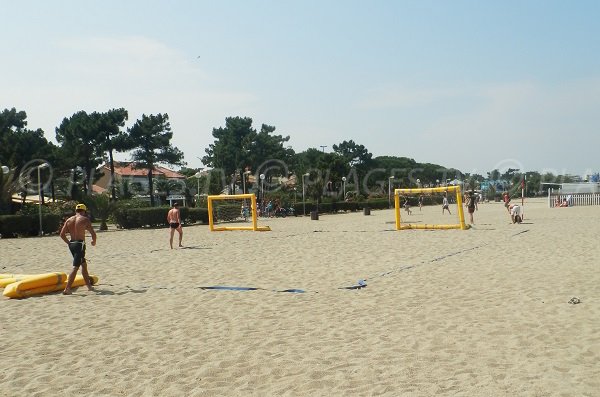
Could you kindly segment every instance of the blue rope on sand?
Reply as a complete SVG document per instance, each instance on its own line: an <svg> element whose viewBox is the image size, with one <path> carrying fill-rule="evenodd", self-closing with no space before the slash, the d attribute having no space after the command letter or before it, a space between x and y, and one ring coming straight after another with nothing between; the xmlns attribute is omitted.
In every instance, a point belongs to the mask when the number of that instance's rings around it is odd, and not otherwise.
<svg viewBox="0 0 600 397"><path fill-rule="evenodd" d="M249 287L227 286L209 286L207 287L199 287L200 289L205 290L222 290L243 291L266 290L268 289L254 287ZM300 289L287 289L283 290L270 290L276 292L301 293L305 293L307 291Z"/></svg>

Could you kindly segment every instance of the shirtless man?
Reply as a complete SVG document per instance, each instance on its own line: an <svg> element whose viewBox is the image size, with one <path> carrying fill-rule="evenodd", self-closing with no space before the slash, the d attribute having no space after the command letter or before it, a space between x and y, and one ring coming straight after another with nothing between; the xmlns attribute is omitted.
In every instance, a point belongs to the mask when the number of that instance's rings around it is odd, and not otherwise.
<svg viewBox="0 0 600 397"><path fill-rule="evenodd" d="M183 247L182 242L182 237L183 233L181 224L180 213L177 202L175 202L172 209L170 209L167 215L167 221L170 226L170 246L173 250L173 238L175 230L177 230L179 234L179 247Z"/></svg>
<svg viewBox="0 0 600 397"><path fill-rule="evenodd" d="M83 204L76 204L76 214L68 219L65 223L59 235L65 243L67 243L70 251L73 256L73 268L68 278L66 287L62 293L66 295L71 295L71 287L78 271L80 266L82 267L82 274L88 290L93 291L92 283L87 270L87 263L85 257L85 230L89 231L92 238L91 245L96 246L96 234L92 227L90 220L86 215L87 207ZM66 236L67 232L70 236L70 242Z"/></svg>

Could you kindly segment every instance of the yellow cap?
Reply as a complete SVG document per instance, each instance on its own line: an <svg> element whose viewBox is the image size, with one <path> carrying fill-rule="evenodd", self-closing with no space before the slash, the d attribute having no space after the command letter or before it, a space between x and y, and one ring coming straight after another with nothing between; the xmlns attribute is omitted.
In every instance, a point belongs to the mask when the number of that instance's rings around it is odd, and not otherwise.
<svg viewBox="0 0 600 397"><path fill-rule="evenodd" d="M75 208L77 212L77 210L82 210L87 211L87 208L85 204L77 204Z"/></svg>

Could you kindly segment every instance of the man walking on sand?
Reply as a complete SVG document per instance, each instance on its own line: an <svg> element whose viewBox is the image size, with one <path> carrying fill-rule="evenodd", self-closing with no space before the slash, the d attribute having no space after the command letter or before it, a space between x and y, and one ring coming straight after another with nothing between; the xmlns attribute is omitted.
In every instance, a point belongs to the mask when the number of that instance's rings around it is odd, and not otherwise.
<svg viewBox="0 0 600 397"><path fill-rule="evenodd" d="M96 234L89 219L86 215L87 207L83 204L76 204L76 213L73 217L68 218L60 232L60 236L64 242L68 245L70 251L73 257L73 267L71 272L68 277L66 288L64 289L63 294L67 295L71 295L71 287L78 271L80 266L82 267L82 274L88 290L93 291L92 283L87 270L87 262L85 258L85 230L89 231L92 238L91 245L96 246ZM70 236L70 241L66 236L67 232Z"/></svg>
<svg viewBox="0 0 600 397"><path fill-rule="evenodd" d="M173 239L175 230L177 230L179 234L179 247L183 247L182 242L182 237L183 233L181 224L180 213L177 202L175 202L172 209L170 209L167 215L167 221L170 226L170 246L173 250Z"/></svg>

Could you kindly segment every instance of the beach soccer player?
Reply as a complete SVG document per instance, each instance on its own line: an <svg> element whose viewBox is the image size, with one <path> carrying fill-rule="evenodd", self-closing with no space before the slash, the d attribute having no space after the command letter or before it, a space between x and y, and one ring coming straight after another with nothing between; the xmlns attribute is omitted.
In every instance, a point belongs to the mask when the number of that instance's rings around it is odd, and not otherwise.
<svg viewBox="0 0 600 397"><path fill-rule="evenodd" d="M183 234L181 222L180 213L177 202L175 202L172 207L169 211L167 215L167 221L170 227L170 246L173 250L173 242L174 232L177 231L179 235L179 247L183 247L182 242L182 236Z"/></svg>
<svg viewBox="0 0 600 397"><path fill-rule="evenodd" d="M447 195L447 193L444 193L442 207L442 211L443 215L446 209L451 216L451 213L449 209L449 205Z"/></svg>
<svg viewBox="0 0 600 397"><path fill-rule="evenodd" d="M510 198L509 193L505 191L503 195L503 198L504 204L508 211L510 212L510 207L509 209L511 199Z"/></svg>
<svg viewBox="0 0 600 397"><path fill-rule="evenodd" d="M86 215L87 209L84 204L77 204L75 210L77 214L67 219L60 233L60 237L68 246L73 258L73 267L71 272L68 277L66 288L64 289L63 294L67 295L71 294L71 287L78 271L81 266L82 274L88 290L93 291L92 283L87 270L87 262L85 258L85 232L89 231L92 239L91 242L92 246L96 246L96 234L92 227L90 219ZM70 239L65 236L69 233Z"/></svg>
<svg viewBox="0 0 600 397"><path fill-rule="evenodd" d="M408 197L404 197L404 201L405 199L403 206L405 210L409 215L411 214L410 205L408 199Z"/></svg>
<svg viewBox="0 0 600 397"><path fill-rule="evenodd" d="M510 206L510 212L512 223L521 223L522 221L521 208L518 204L515 204Z"/></svg>
<svg viewBox="0 0 600 397"><path fill-rule="evenodd" d="M470 224L474 224L473 215L474 212L477 208L476 197L474 191L470 191L467 198L467 207L469 215L470 223Z"/></svg>

